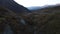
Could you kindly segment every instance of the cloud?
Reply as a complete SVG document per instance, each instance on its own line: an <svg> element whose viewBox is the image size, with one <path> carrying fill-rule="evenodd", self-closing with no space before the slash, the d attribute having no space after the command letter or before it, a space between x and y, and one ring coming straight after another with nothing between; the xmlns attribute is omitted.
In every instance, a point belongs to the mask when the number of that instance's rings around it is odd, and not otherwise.
<svg viewBox="0 0 60 34"><path fill-rule="evenodd" d="M16 2L26 7L35 6L41 6L48 5L52 5L58 3L60 3L60 0L15 0Z"/></svg>

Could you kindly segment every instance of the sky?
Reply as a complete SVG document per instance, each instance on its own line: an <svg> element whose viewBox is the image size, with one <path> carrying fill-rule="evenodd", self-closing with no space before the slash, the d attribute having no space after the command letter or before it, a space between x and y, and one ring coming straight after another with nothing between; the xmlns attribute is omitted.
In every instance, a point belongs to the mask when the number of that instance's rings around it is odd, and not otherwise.
<svg viewBox="0 0 60 34"><path fill-rule="evenodd" d="M49 5L54 5L60 3L60 0L13 0L15 1L19 4L20 4L26 7L36 6L40 6Z"/></svg>

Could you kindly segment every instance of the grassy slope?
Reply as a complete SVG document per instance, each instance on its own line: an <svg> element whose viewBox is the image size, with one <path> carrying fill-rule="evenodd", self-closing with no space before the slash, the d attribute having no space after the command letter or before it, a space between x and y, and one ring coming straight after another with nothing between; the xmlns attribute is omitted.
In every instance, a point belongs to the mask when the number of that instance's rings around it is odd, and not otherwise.
<svg viewBox="0 0 60 34"><path fill-rule="evenodd" d="M33 12L33 13L27 13L27 14L20 15L21 16L20 18L22 17L23 18L25 19L25 21L29 24L25 27L25 29L24 29L24 26L21 26L22 25L17 23L17 22L19 22L19 20L17 16L16 13L8 11L7 12L4 12L5 10L4 11L3 10L1 11L0 9L0 16L2 16L3 15L3 17L0 17L0 24L3 22L3 23L6 22L6 20L4 20L8 18L8 20L10 21L9 23L11 23L12 26L13 26L13 28L17 28L13 30L16 32L18 31L19 34L19 30L23 32L22 30L24 30L24 32L25 34L33 34L34 32L35 34L40 34L41 33L41 34L60 34L60 8L59 7L45 8L38 11L37 12ZM33 29L33 32L31 33L31 30ZM2 31L0 27L0 32ZM3 20L2 22L1 20ZM4 13L4 14L1 14ZM4 24L1 24L4 25ZM14 18L16 18L14 19ZM17 26L15 27L15 26ZM21 28L21 27L23 27ZM21 29L23 29L21 30ZM16 31L16 30L18 30ZM3 12L2 11L3 11ZM41 12L40 12L41 11ZM4 21L4 22L3 22ZM8 22L8 21L7 21ZM31 26L31 27L30 27ZM26 31L25 31L26 30ZM16 34L16 33L15 34Z"/></svg>
<svg viewBox="0 0 60 34"><path fill-rule="evenodd" d="M24 15L26 16L22 18L24 18L28 21L30 25L32 25L34 29L34 33L37 34L41 34L39 33L44 34L60 34L60 6L55 6L57 7L52 7L46 8L36 11L32 13L27 14L29 15ZM40 13L40 11L41 11L41 12Z"/></svg>

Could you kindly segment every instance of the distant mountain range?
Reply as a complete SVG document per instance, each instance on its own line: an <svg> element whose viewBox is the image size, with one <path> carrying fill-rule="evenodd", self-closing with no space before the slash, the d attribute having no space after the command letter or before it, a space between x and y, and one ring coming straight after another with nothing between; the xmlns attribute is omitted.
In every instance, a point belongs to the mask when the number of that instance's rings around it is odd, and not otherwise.
<svg viewBox="0 0 60 34"><path fill-rule="evenodd" d="M49 8L54 7L59 5L48 5L44 6L36 6L28 7L26 8L32 11L38 10L46 8Z"/></svg>
<svg viewBox="0 0 60 34"><path fill-rule="evenodd" d="M39 6L33 6L31 7L26 7L30 10L37 10L43 8Z"/></svg>
<svg viewBox="0 0 60 34"><path fill-rule="evenodd" d="M31 11L31 12L36 13L43 13L48 14L49 13L60 12L60 5L52 5L48 6L44 6L43 8L41 7L40 9L32 10Z"/></svg>

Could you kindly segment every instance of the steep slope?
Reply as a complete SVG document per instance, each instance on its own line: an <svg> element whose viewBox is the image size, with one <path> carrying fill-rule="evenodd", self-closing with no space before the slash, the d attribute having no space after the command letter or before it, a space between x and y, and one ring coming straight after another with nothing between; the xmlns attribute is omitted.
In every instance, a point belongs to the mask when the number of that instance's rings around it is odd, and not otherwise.
<svg viewBox="0 0 60 34"><path fill-rule="evenodd" d="M22 18L24 22L24 19L21 16L19 16L14 12L4 7L0 7L0 34L8 34L13 32L13 34L28 34L31 33L32 34L32 31L31 31L32 29L30 29L32 27L28 25L27 23L25 22L26 23L22 22ZM11 26L9 27L9 26ZM11 32L11 31L13 31ZM10 27L11 27L11 28ZM6 29L5 29L6 28ZM30 31L29 30L30 30Z"/></svg>
<svg viewBox="0 0 60 34"><path fill-rule="evenodd" d="M0 0L0 6L4 6L9 9L16 12L17 13L22 13L26 12L29 13L30 11L26 8L21 5L17 4L14 0Z"/></svg>

